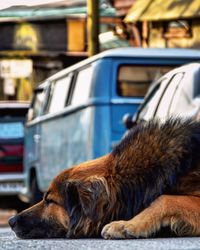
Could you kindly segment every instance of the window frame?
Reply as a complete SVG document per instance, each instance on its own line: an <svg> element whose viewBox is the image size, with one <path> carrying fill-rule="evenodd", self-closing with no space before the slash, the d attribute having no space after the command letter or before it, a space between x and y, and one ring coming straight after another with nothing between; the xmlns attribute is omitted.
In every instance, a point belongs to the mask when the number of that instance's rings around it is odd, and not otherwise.
<svg viewBox="0 0 200 250"><path fill-rule="evenodd" d="M169 64L149 63L145 64L131 63L122 62L117 65L117 69L115 83L115 93L117 97L122 98L129 99L127 98L143 99L148 92L148 90L153 82L155 82L159 81L162 77L175 68L176 67L172 64L167 65ZM118 92L118 85L119 81L118 79L120 67L124 67L122 66L132 66L134 69L134 67L145 68L147 67L152 68L154 67L156 69L157 67L164 68L169 68L169 71L168 71L164 73L156 79L150 80L149 87L148 85L147 91L144 96L130 96L120 95Z"/></svg>
<svg viewBox="0 0 200 250"><path fill-rule="evenodd" d="M40 117L44 114L44 111L48 97L48 89L49 87L48 82L46 82L39 87L34 90L33 97L32 101L27 113L27 122L30 122ZM43 104L42 102L41 107L38 115L34 115L34 105L36 101L36 95L39 93L43 93L44 95Z"/></svg>
<svg viewBox="0 0 200 250"><path fill-rule="evenodd" d="M69 105L73 106L77 106L85 104L85 103L74 104L72 103L74 95L77 82L78 78L80 72L89 68L93 68L93 63L89 63L91 64L84 65L84 67L79 68L75 70L74 75L74 76L71 87L70 92L69 98L68 101ZM91 95L92 77L93 79L93 69L92 72L90 86L90 90L89 95L88 97L92 96ZM89 98L88 99L89 101Z"/></svg>
<svg viewBox="0 0 200 250"><path fill-rule="evenodd" d="M74 72L69 72L69 73L58 78L51 81L48 91L48 96L47 101L45 107L44 113L46 114L50 114L52 115L61 112L62 110L63 109L59 110L53 112L49 112L50 107L54 92L56 83L69 77L71 78L69 84L68 90L66 94L65 100L63 108L64 109L65 107L69 105L69 99L72 86L73 82L74 74Z"/></svg>

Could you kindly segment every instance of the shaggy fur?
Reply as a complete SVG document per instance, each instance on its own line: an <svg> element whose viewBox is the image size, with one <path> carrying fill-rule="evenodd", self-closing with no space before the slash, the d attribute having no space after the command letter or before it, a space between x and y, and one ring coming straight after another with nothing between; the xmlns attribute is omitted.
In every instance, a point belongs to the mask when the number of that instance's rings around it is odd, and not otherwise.
<svg viewBox="0 0 200 250"><path fill-rule="evenodd" d="M101 235L106 239L152 237L164 227L169 227L174 234L183 236L185 235L200 236L200 160L199 156L200 148L200 123L190 120L170 119L163 124L156 121L151 121L145 124L140 124L132 129L114 149L111 153L95 160L83 163L77 166L62 172L52 181L47 192L41 202L10 219L10 225L18 237L25 238L41 238L64 237L70 238L89 237L97 237Z"/></svg>

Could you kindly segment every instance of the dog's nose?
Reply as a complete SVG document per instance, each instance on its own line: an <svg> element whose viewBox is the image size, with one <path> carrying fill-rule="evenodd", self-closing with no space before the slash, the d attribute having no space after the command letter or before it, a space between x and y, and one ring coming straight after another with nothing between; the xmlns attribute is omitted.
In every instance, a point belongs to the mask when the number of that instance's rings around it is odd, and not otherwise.
<svg viewBox="0 0 200 250"><path fill-rule="evenodd" d="M14 228L16 224L17 220L16 216L12 216L8 221L9 224L11 228Z"/></svg>

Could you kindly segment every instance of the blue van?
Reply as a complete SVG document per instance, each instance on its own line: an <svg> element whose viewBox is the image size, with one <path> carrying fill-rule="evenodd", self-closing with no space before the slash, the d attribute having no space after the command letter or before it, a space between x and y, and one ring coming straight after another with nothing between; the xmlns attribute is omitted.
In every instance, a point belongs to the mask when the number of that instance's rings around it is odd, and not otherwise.
<svg viewBox="0 0 200 250"><path fill-rule="evenodd" d="M85 60L59 72L46 80L35 90L31 106L28 112L28 117L25 130L25 153L24 157L25 175L25 188L23 193L30 203L36 203L41 197L41 193L45 192L52 178L62 170L84 161L99 157L111 151L114 145L118 142L125 131L122 120L125 113L134 113L142 102L151 82L159 78L164 74L175 67L193 61L200 61L200 52L195 50L173 49L152 49L124 48L122 49L115 49L104 52Z"/></svg>

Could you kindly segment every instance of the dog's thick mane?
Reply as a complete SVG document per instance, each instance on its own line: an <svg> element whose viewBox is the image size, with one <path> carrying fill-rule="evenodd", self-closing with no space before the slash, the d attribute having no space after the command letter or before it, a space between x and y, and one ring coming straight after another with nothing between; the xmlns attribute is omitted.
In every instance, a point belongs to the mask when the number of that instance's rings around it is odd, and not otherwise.
<svg viewBox="0 0 200 250"><path fill-rule="evenodd" d="M200 176L200 171L195 163L198 158L198 153L200 150L200 123L192 120L184 120L178 119L169 119L166 123L161 123L157 120L153 120L146 123L140 124L133 128L113 150L110 154L98 159L71 169L65 171L60 177L68 180L66 188L58 188L64 191L65 202L70 219L70 226L67 237L79 237L83 235L88 237L95 236L99 236L103 226L114 220L127 220L132 218L146 207L159 196L163 194L176 194L177 191L175 187L179 184L179 179L198 169ZM58 177L58 183L66 183Z"/></svg>
<svg viewBox="0 0 200 250"><path fill-rule="evenodd" d="M114 179L118 183L118 187L117 199L120 203L115 211L117 219L129 219L131 218L149 205L154 199L163 194L172 192L172 188L177 182L180 177L190 171L192 167L194 168L198 153L200 150L200 123L192 120L182 120L177 118L175 119L170 119L166 122L162 124L158 120L150 121L146 123L140 124L131 130L120 143L116 146L112 152L113 155L116 160Z"/></svg>

